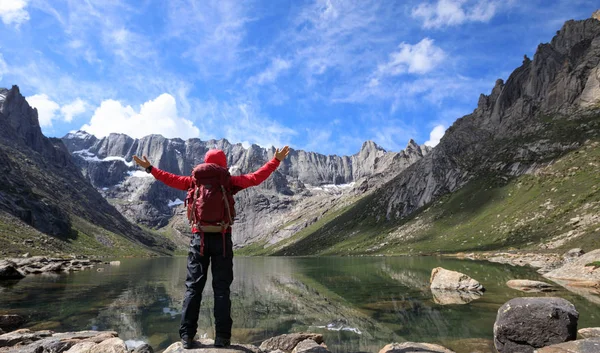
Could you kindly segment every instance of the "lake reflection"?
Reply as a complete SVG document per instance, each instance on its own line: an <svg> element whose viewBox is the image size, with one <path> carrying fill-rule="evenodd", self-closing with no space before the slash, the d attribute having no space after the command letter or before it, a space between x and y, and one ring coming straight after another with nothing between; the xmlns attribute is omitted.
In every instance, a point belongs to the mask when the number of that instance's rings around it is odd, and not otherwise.
<svg viewBox="0 0 600 353"><path fill-rule="evenodd" d="M489 263L427 257L369 257L285 258L267 257L247 258L237 257L234 264L235 278L232 288L233 341L258 344L266 338L283 333L308 331L324 333L327 345L334 352L377 352L387 343L407 340L442 344L459 352L490 349L493 326L497 310L507 300L520 296L561 296L574 303L580 313L579 327L597 326L600 315L600 306L566 290L549 293L523 293L506 287L505 282L514 278L543 280L534 270ZM0 286L0 311L24 315L29 319L28 328L60 330L115 329L124 340L144 340L160 351L179 339L177 334L184 288L186 258L156 258L152 259L122 259L119 267L105 266L103 273L92 270L66 275L28 277L18 282L4 283ZM439 266L465 273L480 281L488 289L482 297L441 299L433 296L428 285L431 270ZM213 337L212 290L209 277L200 316L199 335Z"/></svg>

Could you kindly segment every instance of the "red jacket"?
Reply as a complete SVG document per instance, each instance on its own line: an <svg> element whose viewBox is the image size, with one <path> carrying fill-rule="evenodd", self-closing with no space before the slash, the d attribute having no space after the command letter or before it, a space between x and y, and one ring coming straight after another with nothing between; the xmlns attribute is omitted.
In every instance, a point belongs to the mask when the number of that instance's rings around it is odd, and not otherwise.
<svg viewBox="0 0 600 353"><path fill-rule="evenodd" d="M239 188L239 190L258 185L265 181L277 168L280 164L280 161L274 158L253 173L237 176L231 176L231 182L233 186ZM182 190L187 190L193 186L192 176L180 176L161 170L157 167L153 167L151 173L155 178L170 187ZM192 229L192 233L197 230Z"/></svg>

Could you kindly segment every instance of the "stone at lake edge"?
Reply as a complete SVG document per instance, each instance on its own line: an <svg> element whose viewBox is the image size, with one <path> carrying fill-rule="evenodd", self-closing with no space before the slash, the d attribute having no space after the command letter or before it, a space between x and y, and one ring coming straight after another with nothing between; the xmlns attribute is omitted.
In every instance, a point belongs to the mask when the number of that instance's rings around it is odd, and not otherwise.
<svg viewBox="0 0 600 353"><path fill-rule="evenodd" d="M20 279L25 277L24 275L17 270L17 267L13 262L5 260L0 260L0 280L7 280Z"/></svg>
<svg viewBox="0 0 600 353"><path fill-rule="evenodd" d="M477 291L485 291L484 287L479 282L464 274L459 272L447 270L438 266L432 270L430 281L430 289L450 289L454 290Z"/></svg>
<svg viewBox="0 0 600 353"><path fill-rule="evenodd" d="M499 309L494 327L494 344L499 353L511 353L515 352L530 353L535 349L554 344L574 340L577 334L577 323L579 315L573 304L564 299L555 297L539 298L515 298L507 302Z"/></svg>
<svg viewBox="0 0 600 353"><path fill-rule="evenodd" d="M595 327L591 328L583 328L579 330L578 329L578 334L585 339L585 338L589 338L600 337L600 327Z"/></svg>
<svg viewBox="0 0 600 353"><path fill-rule="evenodd" d="M311 339L306 339L296 345L297 346L293 349L292 353L332 353L324 346L319 344L313 340Z"/></svg>
<svg viewBox="0 0 600 353"><path fill-rule="evenodd" d="M549 291L553 290L553 285L543 282L539 281L527 280L521 280L518 279L514 280L510 280L506 282L507 286L514 289L526 292L532 292Z"/></svg>
<svg viewBox="0 0 600 353"><path fill-rule="evenodd" d="M570 261L565 263L564 265L554 270L543 275L545 278L564 280L576 282L587 283L592 286L600 286L600 268L596 268L592 266L585 267L587 264L600 261L600 248L587 253Z"/></svg>
<svg viewBox="0 0 600 353"><path fill-rule="evenodd" d="M184 349L180 341L171 345L164 350L163 353L265 353L257 347L252 345L240 344L233 344L226 348L217 348L213 346L214 342L212 339L204 339L200 340L195 340L196 347L189 349Z"/></svg>
<svg viewBox="0 0 600 353"><path fill-rule="evenodd" d="M285 334L267 339L260 344L260 349L265 350L274 350L279 349L287 353L289 353L301 342L307 339L311 339L319 344L323 343L323 337L321 334L311 333L293 333L289 334Z"/></svg>
<svg viewBox="0 0 600 353"><path fill-rule="evenodd" d="M5 332L9 332L17 329L25 323L25 319L22 316L13 314L8 314L10 315L0 315L0 329L4 330Z"/></svg>
<svg viewBox="0 0 600 353"><path fill-rule="evenodd" d="M596 353L600 352L600 338L591 338L567 342L544 347L535 351L534 353Z"/></svg>
<svg viewBox="0 0 600 353"><path fill-rule="evenodd" d="M152 347L148 344L142 344L133 350L133 353L154 353L154 351Z"/></svg>
<svg viewBox="0 0 600 353"><path fill-rule="evenodd" d="M404 342L402 343L395 343L389 344L382 348L378 353L406 353L417 352L440 353L455 353L455 352L444 347L439 345L426 343Z"/></svg>

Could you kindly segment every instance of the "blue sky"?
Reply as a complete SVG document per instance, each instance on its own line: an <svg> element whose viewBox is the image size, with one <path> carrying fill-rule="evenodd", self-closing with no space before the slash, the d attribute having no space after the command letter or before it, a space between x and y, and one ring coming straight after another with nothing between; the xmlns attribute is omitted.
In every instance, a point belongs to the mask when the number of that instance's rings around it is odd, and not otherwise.
<svg viewBox="0 0 600 353"><path fill-rule="evenodd" d="M373 1L313 0L309 1L177 0L165 1L153 0L0 0L0 86L19 85L30 104L39 110L43 133L60 138L71 130L84 129L99 136L118 131L136 137L158 132L168 137L227 138L230 142L255 143L264 147L288 144L294 148L340 155L357 153L364 140L371 140L394 152L404 148L410 138L433 146L449 125L475 108L480 93L489 93L497 78L505 79L522 62L524 53L532 58L538 44L549 41L567 19L587 19L599 6L597 1L569 0L496 1L490 0Z"/></svg>

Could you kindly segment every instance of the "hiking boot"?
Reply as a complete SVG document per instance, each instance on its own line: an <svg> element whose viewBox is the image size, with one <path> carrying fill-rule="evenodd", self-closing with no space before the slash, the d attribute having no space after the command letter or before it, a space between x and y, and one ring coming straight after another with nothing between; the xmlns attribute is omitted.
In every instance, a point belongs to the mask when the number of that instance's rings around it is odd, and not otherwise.
<svg viewBox="0 0 600 353"><path fill-rule="evenodd" d="M192 349L194 346L194 341L193 339L188 337L189 336L184 336L181 338L181 342L184 349Z"/></svg>
<svg viewBox="0 0 600 353"><path fill-rule="evenodd" d="M217 347L227 347L231 344L230 339L225 339L220 337L216 337L215 339L214 346Z"/></svg>

